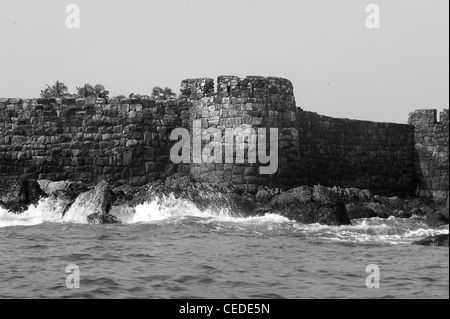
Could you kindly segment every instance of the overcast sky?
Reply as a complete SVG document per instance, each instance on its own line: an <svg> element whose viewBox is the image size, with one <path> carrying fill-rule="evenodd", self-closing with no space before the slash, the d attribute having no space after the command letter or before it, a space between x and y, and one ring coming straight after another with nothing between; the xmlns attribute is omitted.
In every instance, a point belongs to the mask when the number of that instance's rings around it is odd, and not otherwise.
<svg viewBox="0 0 450 319"><path fill-rule="evenodd" d="M156 1L78 0L0 0L0 97L38 97L41 89L57 80L63 81L73 94L77 85L102 83L114 95L134 93L149 94L155 85L172 87L178 93L181 79L197 77L211 77L215 79L220 75L256 75L285 77L293 82L298 107L330 116L404 123L410 111L419 108L449 108L449 0L443 0L173 0ZM372 3L379 5L381 12L381 29L366 28L366 6ZM72 3L80 6L80 29L67 29L66 24L66 6Z"/></svg>

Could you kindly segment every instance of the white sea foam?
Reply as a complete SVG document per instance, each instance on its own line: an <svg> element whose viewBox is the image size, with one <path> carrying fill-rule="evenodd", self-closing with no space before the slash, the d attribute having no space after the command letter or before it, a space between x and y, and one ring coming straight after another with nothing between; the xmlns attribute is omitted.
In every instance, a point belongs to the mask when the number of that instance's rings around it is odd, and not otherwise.
<svg viewBox="0 0 450 319"><path fill-rule="evenodd" d="M217 210L208 209L204 210L199 209L193 202L171 196L161 197L150 202L133 207L125 205L112 208L110 213L116 216L126 224L147 223L164 225L174 223L182 222L186 220L218 229L226 229L230 227L245 230L250 230L256 233L262 232L267 233L274 229L283 231L287 234L300 234L310 238L319 238L332 241L364 243L387 243L394 244L407 243L430 236L448 233L450 227L431 228L424 224L422 219L407 219L391 217L387 219L374 218L354 220L352 225L340 226L330 226L315 224L308 225L294 222L280 215L271 213L260 216L244 217L231 212L227 209ZM30 226L45 223L87 223L87 217L95 209L80 196L62 218L64 203L54 199L48 198L40 200L36 206L32 205L22 214L15 214L0 208L0 227L17 226Z"/></svg>
<svg viewBox="0 0 450 319"><path fill-rule="evenodd" d="M367 243L386 243L393 244L410 243L416 240L429 236L435 236L441 234L447 234L449 231L449 227L445 226L438 229L434 228L430 228L420 221L400 218L391 217L387 219L376 218L353 220L352 225L336 226L331 226L315 224L308 225L296 223L293 227L308 235L326 238L332 241Z"/></svg>
<svg viewBox="0 0 450 319"><path fill-rule="evenodd" d="M0 227L17 226L29 226L41 224L45 222L61 222L62 211L63 207L60 202L51 198L46 198L41 200L35 205L30 205L26 211L20 214L16 214L0 208Z"/></svg>
<svg viewBox="0 0 450 319"><path fill-rule="evenodd" d="M191 217L201 218L205 223L212 221L249 223L254 222L275 222L280 223L285 222L289 222L288 218L275 214L267 214L263 216L247 217L243 217L237 214L232 213L228 209L216 210L207 209L203 210L199 209L194 203L183 199L176 198L172 195L167 197L164 197L136 206L134 215L130 217L130 211L123 211L113 212L113 214L125 221L132 223L146 222L155 223L165 221L169 221ZM123 219L124 214L128 216Z"/></svg>

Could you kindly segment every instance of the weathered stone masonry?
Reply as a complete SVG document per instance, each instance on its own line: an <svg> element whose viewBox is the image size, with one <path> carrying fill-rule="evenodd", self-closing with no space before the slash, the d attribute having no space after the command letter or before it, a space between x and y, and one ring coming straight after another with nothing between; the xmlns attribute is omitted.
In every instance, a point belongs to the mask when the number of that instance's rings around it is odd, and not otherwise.
<svg viewBox="0 0 450 319"><path fill-rule="evenodd" d="M228 180L240 184L244 184L256 191L258 186L265 186L286 188L298 185L299 154L298 149L298 132L296 126L296 108L292 85L289 80L277 78L247 77L243 79L233 76L219 76L217 83L217 91L214 90L214 81L208 78L187 80L183 81L181 91L184 96L188 96L192 104L190 111L190 127L194 120L201 120L203 129L219 128L222 133L222 144L226 146L225 129L240 125L243 129L254 128L256 132L258 128L278 128L278 156L279 160L277 173L270 175L264 175L258 174L259 163L249 164L226 163L225 152L223 152L222 164L212 163L192 164L190 169L192 175L211 180ZM254 148L246 147L246 158L257 152ZM269 131L266 129L266 138L268 143L270 139ZM236 149L236 141L233 148ZM202 143L208 144L207 140Z"/></svg>
<svg viewBox="0 0 450 319"><path fill-rule="evenodd" d="M416 176L418 177L417 186L417 192L422 196L432 197L439 200L444 200L448 197L449 185L449 110L447 109L440 113L440 120L438 123L436 110L418 110L410 114L408 123L414 125L415 129L415 162Z"/></svg>
<svg viewBox="0 0 450 319"><path fill-rule="evenodd" d="M298 125L300 137L300 175L302 179L302 184L332 186L337 185L346 187L369 188L377 193L386 194L408 195L413 193L415 182L414 157L414 127L409 125L340 119L332 118L309 112L300 112L298 118Z"/></svg>
<svg viewBox="0 0 450 319"><path fill-rule="evenodd" d="M169 163L169 150L173 143L169 141L167 132L182 125L182 119L177 115L189 107L182 101L171 100L167 101L113 100L106 104L103 99L84 100L66 99L35 99L31 100L4 99L0 101L0 175L22 175L33 178L57 180L69 179L82 181L89 184L98 182L104 179L122 184L142 185L167 173L175 167Z"/></svg>
<svg viewBox="0 0 450 319"><path fill-rule="evenodd" d="M219 76L216 87L213 79L206 78L185 80L181 85L181 96L176 100L161 101L132 99L113 99L107 102L102 99L0 99L0 176L22 176L55 180L71 179L93 184L105 179L118 184L142 185L156 179L163 178L175 172L181 172L216 181L227 180L246 185L251 192L263 186L287 188L299 185L351 186L371 189L380 194L411 194L417 189L422 196L446 197L448 193L448 109L441 115L441 122L437 122L435 110L417 111L410 115L409 124L381 123L332 118L305 111L296 107L292 84L289 80L278 78ZM191 129L194 120L200 120L204 129L219 128L222 132L237 125L250 128L279 128L279 170L273 175L258 175L260 163L250 164L225 163L225 156L222 163L182 164L175 165L169 160L170 149L177 142L169 140L171 131L178 127ZM246 146L247 156L257 150ZM211 142L204 140L203 145Z"/></svg>

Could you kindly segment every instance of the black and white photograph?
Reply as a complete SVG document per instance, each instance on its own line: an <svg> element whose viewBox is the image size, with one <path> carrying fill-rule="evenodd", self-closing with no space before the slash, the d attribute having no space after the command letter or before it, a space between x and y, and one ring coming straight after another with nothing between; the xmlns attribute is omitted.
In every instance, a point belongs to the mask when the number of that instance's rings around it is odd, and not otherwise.
<svg viewBox="0 0 450 319"><path fill-rule="evenodd" d="M247 315L263 318L282 318L282 301L324 299L449 299L449 1L443 0L93 0L0 0L0 299L144 299L155 307L152 316L223 318Z"/></svg>

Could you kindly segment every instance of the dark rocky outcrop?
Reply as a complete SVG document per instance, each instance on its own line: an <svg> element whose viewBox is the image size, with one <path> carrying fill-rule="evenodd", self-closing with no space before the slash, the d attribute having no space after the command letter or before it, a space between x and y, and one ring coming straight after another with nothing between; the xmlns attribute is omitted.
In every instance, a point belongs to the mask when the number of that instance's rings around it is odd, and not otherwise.
<svg viewBox="0 0 450 319"><path fill-rule="evenodd" d="M35 204L43 197L55 198L62 207L62 216L70 210L72 215L79 211L90 223L116 223L121 221L109 213L111 208L122 206L131 210L138 205L158 199L171 196L192 202L201 210L209 209L215 211L227 210L237 215L246 216L262 215L268 213L276 213L302 223L317 223L329 225L350 225L351 219L366 218L387 218L391 216L406 218L414 216L423 217L424 222L430 227L437 228L448 224L448 199L446 205L435 204L432 200L415 198L411 199L373 195L370 191L351 188L313 186L301 186L284 192L280 189L266 186L254 187L247 185L237 185L232 182L212 182L181 173L172 173L168 178L155 180L143 186L122 185L113 189L105 180L90 188L82 182L41 180L37 181L30 179L3 178L0 184L0 206L13 212L20 213L27 209L30 204Z"/></svg>
<svg viewBox="0 0 450 319"><path fill-rule="evenodd" d="M164 181L158 180L133 190L128 189L128 201L123 196L115 203L116 205L125 204L133 207L143 203L152 201L158 198L172 196L193 202L200 210L209 209L219 211L226 209L238 215L250 215L256 206L256 203L248 198L241 188L237 187L232 183L215 183L198 179L182 174L176 173Z"/></svg>
<svg viewBox="0 0 450 319"><path fill-rule="evenodd" d="M313 188L306 186L302 186L290 190L275 197L270 201L269 205L273 213L278 213L291 219L299 222L308 224L313 223L317 223L329 225L349 225L351 222L347 214L346 207L336 194L328 188L317 186Z"/></svg>
<svg viewBox="0 0 450 319"><path fill-rule="evenodd" d="M388 197L376 195L372 195L371 191L352 188L346 188L336 187L330 188L315 186L314 189L306 186L296 188L292 189L277 196L272 199L269 206L277 212L280 209L286 211L287 216L291 216L295 219L303 222L318 219L312 211L318 211L317 206L324 202L325 197L328 208L335 204L344 204L346 209L346 214L350 219L369 218L388 218L391 216L398 218L409 218L415 216L424 217L427 224L431 227L438 227L448 224L448 206L444 207L427 198L410 198ZM265 191L256 196L265 199L270 197L269 192ZM327 196L317 198L317 194L313 194L319 190ZM267 211L265 208L259 208L259 213ZM291 212L289 212L289 207L292 207ZM315 202L315 206L310 204ZM261 199L256 201L263 202Z"/></svg>
<svg viewBox="0 0 450 319"><path fill-rule="evenodd" d="M425 218L425 222L428 226L433 227L439 227L450 224L449 223L449 203L447 199L447 203L444 205L439 205L426 207L423 212L426 212Z"/></svg>
<svg viewBox="0 0 450 319"><path fill-rule="evenodd" d="M92 214L87 217L88 222L92 224L115 224L120 223L119 219L115 216L110 214L98 213L94 213L96 214Z"/></svg>
<svg viewBox="0 0 450 319"><path fill-rule="evenodd" d="M127 204L133 200L136 193L143 189L145 186L140 187L136 187L128 185L123 185L118 187L117 187L112 190L115 198L114 206L122 205L126 205Z"/></svg>
<svg viewBox="0 0 450 319"><path fill-rule="evenodd" d="M259 187L255 195L255 201L261 204L268 204L272 199L273 198L281 192L279 190L268 187L262 186L263 187Z"/></svg>
<svg viewBox="0 0 450 319"><path fill-rule="evenodd" d="M443 216L448 219L449 219L449 214L450 210L449 201L450 198L447 198L447 201L445 207L443 207L440 211Z"/></svg>
<svg viewBox="0 0 450 319"><path fill-rule="evenodd" d="M39 185L35 180L29 179L25 179L10 177L2 177L0 184L0 207L12 212L17 213L21 213L25 211L31 204L36 205L40 198L47 196L41 189Z"/></svg>
<svg viewBox="0 0 450 319"><path fill-rule="evenodd" d="M351 203L346 205L347 213L350 219L369 218L379 217L379 213L378 215L374 210L367 207L363 204L355 203Z"/></svg>
<svg viewBox="0 0 450 319"><path fill-rule="evenodd" d="M446 225L450 224L449 223L448 217L444 216L446 215L438 211L434 211L436 212L432 212L426 215L425 222L428 226L436 228L439 227Z"/></svg>
<svg viewBox="0 0 450 319"><path fill-rule="evenodd" d="M431 236L430 236L424 239L417 241L412 244L416 245L431 246L436 246L449 247L449 234L441 234L443 235Z"/></svg>
<svg viewBox="0 0 450 319"><path fill-rule="evenodd" d="M115 197L113 192L110 186L106 181L102 181L96 186L90 190L78 196L74 203L72 205L70 209L74 209L80 214L84 213L87 217L87 221L93 223L119 223L120 221L116 218L108 213L115 202Z"/></svg>
<svg viewBox="0 0 450 319"><path fill-rule="evenodd" d="M42 191L46 193L47 196L55 196L59 198L63 198L62 197L73 200L77 198L80 194L89 190L89 187L81 182L71 181L59 181L53 182L49 180L40 180L36 182L38 182Z"/></svg>
<svg viewBox="0 0 450 319"><path fill-rule="evenodd" d="M62 212L62 217L75 201L79 195L89 190L89 189L85 184L81 182L69 181L61 181L53 182L49 180L39 180L38 182L41 188L45 193L48 196L52 198L58 199L60 203L63 207Z"/></svg>
<svg viewBox="0 0 450 319"><path fill-rule="evenodd" d="M372 195L370 191L366 190L361 190L353 188L346 188L334 187L329 189L337 195L341 201L345 203L350 219L367 218L371 218L375 217L382 218L387 218L391 216L398 218L409 218L415 216L424 217L429 225L433 227L438 227L442 225L448 224L448 206L444 207L440 204L428 198L410 198L388 197L376 195Z"/></svg>
<svg viewBox="0 0 450 319"><path fill-rule="evenodd" d="M350 188L345 188L336 186L332 188L329 190L336 194L340 199L342 201L346 204L350 203L363 202L368 202L374 197L371 191L366 189L360 189L352 187Z"/></svg>
<svg viewBox="0 0 450 319"><path fill-rule="evenodd" d="M440 227L444 225L449 225L449 198L447 197L446 205L438 207L436 210L429 208L425 219L425 223L432 227ZM433 246L438 246L449 247L449 234L441 234L443 235L431 236L424 239L412 243L416 245Z"/></svg>
<svg viewBox="0 0 450 319"><path fill-rule="evenodd" d="M165 179L165 186L170 187L177 188L190 187L188 186L192 184L192 181L190 177L181 173L175 173Z"/></svg>

